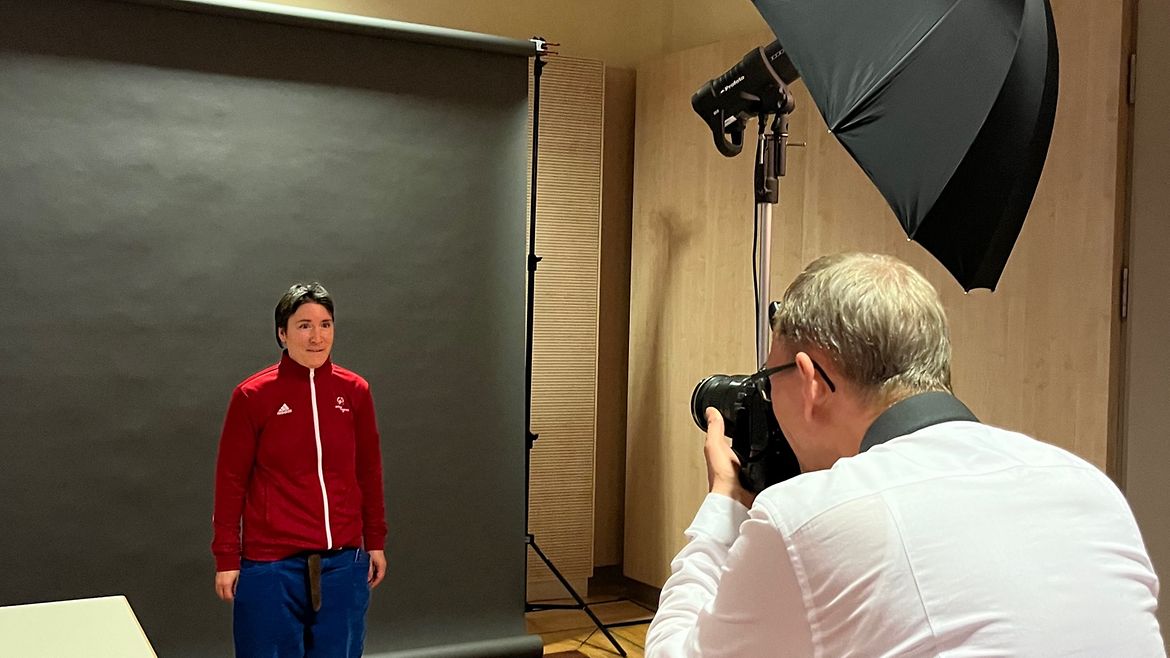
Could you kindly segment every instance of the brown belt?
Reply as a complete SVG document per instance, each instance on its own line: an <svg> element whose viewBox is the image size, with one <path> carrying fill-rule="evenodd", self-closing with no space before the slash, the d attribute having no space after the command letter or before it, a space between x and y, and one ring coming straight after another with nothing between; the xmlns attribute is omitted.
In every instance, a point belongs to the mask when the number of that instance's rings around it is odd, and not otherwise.
<svg viewBox="0 0 1170 658"><path fill-rule="evenodd" d="M309 586L310 598L313 610L316 612L320 610L322 602L321 585L321 561L323 556L333 556L349 550L356 550L351 548L342 548L316 552L312 552L305 554L307 558L307 574Z"/></svg>
<svg viewBox="0 0 1170 658"><path fill-rule="evenodd" d="M310 596L312 607L315 612L320 610L322 601L321 598L321 556L318 552L308 555L308 572Z"/></svg>

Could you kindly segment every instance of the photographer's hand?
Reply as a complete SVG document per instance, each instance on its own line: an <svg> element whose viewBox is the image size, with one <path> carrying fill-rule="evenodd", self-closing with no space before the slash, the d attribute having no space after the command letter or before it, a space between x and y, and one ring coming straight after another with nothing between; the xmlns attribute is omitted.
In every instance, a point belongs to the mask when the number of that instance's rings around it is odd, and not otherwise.
<svg viewBox="0 0 1170 658"><path fill-rule="evenodd" d="M756 496L741 486L738 476L740 462L730 445L729 440L725 435L724 421L719 412L711 407L705 410L707 423L707 435L704 447L704 454L706 458L709 492L727 496L750 508Z"/></svg>

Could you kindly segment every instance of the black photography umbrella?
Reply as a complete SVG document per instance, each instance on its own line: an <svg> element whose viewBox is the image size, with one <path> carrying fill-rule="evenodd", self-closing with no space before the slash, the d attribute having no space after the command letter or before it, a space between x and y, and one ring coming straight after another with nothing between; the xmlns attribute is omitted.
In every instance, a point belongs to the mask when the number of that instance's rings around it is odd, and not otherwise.
<svg viewBox="0 0 1170 658"><path fill-rule="evenodd" d="M908 235L932 253L966 289L996 287L1032 200L1048 149L1057 99L1058 58L1055 30L1048 0L753 0L801 77L829 127L886 198Z"/></svg>

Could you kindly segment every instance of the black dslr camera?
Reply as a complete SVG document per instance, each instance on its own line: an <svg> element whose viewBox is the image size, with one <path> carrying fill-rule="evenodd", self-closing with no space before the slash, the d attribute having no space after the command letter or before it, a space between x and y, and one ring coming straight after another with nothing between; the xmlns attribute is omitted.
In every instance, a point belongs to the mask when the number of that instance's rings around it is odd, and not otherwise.
<svg viewBox="0 0 1170 658"><path fill-rule="evenodd" d="M766 393L767 380L756 375L716 375L703 379L695 388L691 397L691 414L700 429L707 431L705 412L707 407L714 407L723 417L726 435L732 439L732 448L740 460L741 467L739 477L741 484L749 491L757 493L769 486L800 474L799 464L776 419Z"/></svg>

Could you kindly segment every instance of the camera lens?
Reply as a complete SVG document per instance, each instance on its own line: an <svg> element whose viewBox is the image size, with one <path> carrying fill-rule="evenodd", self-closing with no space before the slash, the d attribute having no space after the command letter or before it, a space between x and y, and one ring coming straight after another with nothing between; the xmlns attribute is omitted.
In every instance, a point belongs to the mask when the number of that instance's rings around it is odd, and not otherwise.
<svg viewBox="0 0 1170 658"><path fill-rule="evenodd" d="M722 415L725 423L725 431L729 436L733 433L735 419L742 407L742 401L754 385L749 375L712 375L699 382L691 396L691 407L692 417L698 427L703 431L707 431L706 408L713 407Z"/></svg>
<svg viewBox="0 0 1170 658"><path fill-rule="evenodd" d="M740 481L749 491L758 492L770 485L800 474L800 466L775 417L770 404L763 392L763 384L752 375L712 375L700 381L692 393L690 405L693 420L701 430L707 431L706 409L713 406L724 420L724 434L731 439L731 446L740 460Z"/></svg>
<svg viewBox="0 0 1170 658"><path fill-rule="evenodd" d="M707 393L711 380L720 376L716 375L712 375L700 381L692 393L690 405L693 420L700 429L705 432L707 428L707 421L705 415L705 410L708 405L704 402L707 398Z"/></svg>

